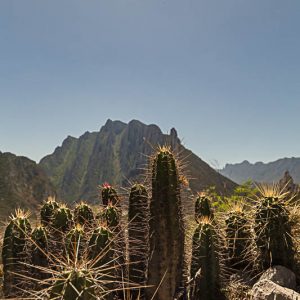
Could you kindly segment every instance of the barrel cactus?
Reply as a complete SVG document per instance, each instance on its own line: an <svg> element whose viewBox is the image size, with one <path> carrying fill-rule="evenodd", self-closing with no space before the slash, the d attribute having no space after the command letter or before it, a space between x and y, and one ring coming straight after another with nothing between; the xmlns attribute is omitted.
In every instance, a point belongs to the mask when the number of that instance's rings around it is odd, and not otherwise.
<svg viewBox="0 0 300 300"><path fill-rule="evenodd" d="M261 266L265 269L275 265L282 265L289 268L294 268L294 257L295 253L293 241L290 216L287 204L285 200L287 194L281 192L280 188L276 185L271 186L267 185L259 186L260 196L259 194L258 203L255 210L255 224L254 229L256 237L254 238L260 254Z"/></svg>
<svg viewBox="0 0 300 300"><path fill-rule="evenodd" d="M3 285L3 289L5 297L11 297L17 295L17 291L21 289L26 287L26 280L21 276L28 276L29 271L25 263L30 263L29 250L29 239L31 232L31 226L28 219L29 214L19 209L15 211L15 215L11 216L10 221L5 231L4 236L2 253L3 271L4 276Z"/></svg>
<svg viewBox="0 0 300 300"><path fill-rule="evenodd" d="M128 223L129 255L129 279L134 284L138 284L145 287L147 278L148 258L147 253L148 249L149 229L149 211L148 194L144 185L140 184L134 184L131 189L129 199L128 219L129 225ZM143 297L145 293L144 288L140 290L133 290L132 293L133 299L136 299L138 296Z"/></svg>
<svg viewBox="0 0 300 300"><path fill-rule="evenodd" d="M75 207L74 212L74 222L82 225L91 226L94 221L94 214L92 208L87 204L83 202L81 202Z"/></svg>
<svg viewBox="0 0 300 300"><path fill-rule="evenodd" d="M153 157L151 166L152 176L152 196L150 204L150 246L148 274L148 280L147 285L152 286L145 291L151 299L160 283L162 283L156 294L155 299L160 300L173 299L175 295L183 285L184 251L184 227L181 204L179 172L175 157L169 147L160 147Z"/></svg>
<svg viewBox="0 0 300 300"><path fill-rule="evenodd" d="M220 271L219 258L217 248L218 248L217 244L218 240L216 232L212 220L206 217L201 218L193 236L192 254L191 271L191 277L193 280L190 296L190 300L213 300L221 298L220 281Z"/></svg>

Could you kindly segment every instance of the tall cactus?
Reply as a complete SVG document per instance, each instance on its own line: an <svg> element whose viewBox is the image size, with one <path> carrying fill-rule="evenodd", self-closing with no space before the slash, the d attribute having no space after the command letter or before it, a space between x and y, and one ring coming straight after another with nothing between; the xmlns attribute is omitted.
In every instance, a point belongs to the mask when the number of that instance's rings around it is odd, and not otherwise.
<svg viewBox="0 0 300 300"><path fill-rule="evenodd" d="M195 204L195 215L196 223L202 217L206 217L211 218L213 217L213 213L211 208L210 205L210 201L208 197L204 194L203 193L199 193L197 196Z"/></svg>
<svg viewBox="0 0 300 300"><path fill-rule="evenodd" d="M191 271L191 278L195 279L190 295L190 300L211 300L220 299L221 294L220 289L220 274L219 259L217 249L217 238L215 230L210 219L206 217L201 218L193 236Z"/></svg>
<svg viewBox="0 0 300 300"><path fill-rule="evenodd" d="M179 174L176 161L174 155L168 147L161 147L157 152L153 158L152 167L152 197L150 205L150 244L148 285L152 287L146 290L149 298L154 294L157 287L161 284L156 294L155 299L160 300L165 300L172 299L182 286L183 277L184 255L184 228L181 203Z"/></svg>
<svg viewBox="0 0 300 300"><path fill-rule="evenodd" d="M31 235L32 242L31 257L32 270L33 278L42 280L47 278L50 275L48 274L41 269L43 268L47 268L49 264L48 253L48 235L46 229L42 226L37 226L33 231ZM38 283L37 282L36 287L36 288L40 288Z"/></svg>
<svg viewBox="0 0 300 300"><path fill-rule="evenodd" d="M31 227L28 218L29 214L25 213L23 210L18 209L13 217L12 215L10 222L6 228L4 236L2 253L3 269L4 276L3 287L4 295L8 297L17 295L19 290L25 287L25 281L22 276L28 276L29 269L23 263L30 263L29 259L28 238L31 232Z"/></svg>
<svg viewBox="0 0 300 300"><path fill-rule="evenodd" d="M260 253L261 264L264 269L274 265L282 265L290 268L294 268L294 257L295 253L292 235L291 224L289 212L285 201L286 193L281 193L277 185L269 186L259 186L261 195L258 201L255 212L255 226L254 228L256 236L255 241Z"/></svg>
<svg viewBox="0 0 300 300"><path fill-rule="evenodd" d="M53 197L48 197L48 200L42 205L40 213L41 222L43 226L52 226L52 223L54 218L55 212L59 207L59 205Z"/></svg>
<svg viewBox="0 0 300 300"><path fill-rule="evenodd" d="M225 232L226 234L227 247L229 262L229 267L236 269L242 269L246 267L250 263L247 256L249 251L250 243L251 236L252 236L246 213L241 205L234 205L227 215L225 220L226 226Z"/></svg>
<svg viewBox="0 0 300 300"><path fill-rule="evenodd" d="M148 261L147 250L148 252L149 226L149 211L148 194L146 188L141 184L134 184L131 189L129 199L128 221L129 223L128 227L129 247L129 279L134 284L138 284L141 286L145 286L147 278ZM140 294L140 298L144 298L145 292L143 287L141 290L132 290L132 298L136 299Z"/></svg>

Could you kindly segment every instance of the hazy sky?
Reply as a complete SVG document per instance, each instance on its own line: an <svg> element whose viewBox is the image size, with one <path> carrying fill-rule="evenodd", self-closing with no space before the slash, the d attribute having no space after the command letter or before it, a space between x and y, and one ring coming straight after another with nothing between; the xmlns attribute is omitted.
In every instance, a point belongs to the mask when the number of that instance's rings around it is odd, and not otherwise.
<svg viewBox="0 0 300 300"><path fill-rule="evenodd" d="M126 121L138 119L146 123L156 123L165 133L175 126L186 146L208 162L218 161L221 166L226 162L255 161L270 161L281 157L300 156L300 0L283 0L91 0L0 0L0 151L9 151L27 156L36 160L53 151L67 135L79 136L85 132L98 130L108 118Z"/></svg>

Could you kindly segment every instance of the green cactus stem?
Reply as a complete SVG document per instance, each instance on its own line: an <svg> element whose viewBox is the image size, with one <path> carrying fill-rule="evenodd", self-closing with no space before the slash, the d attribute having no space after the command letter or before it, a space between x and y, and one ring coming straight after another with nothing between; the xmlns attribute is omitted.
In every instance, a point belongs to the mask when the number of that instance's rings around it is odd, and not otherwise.
<svg viewBox="0 0 300 300"><path fill-rule="evenodd" d="M104 206L106 206L110 204L114 206L119 202L119 198L116 191L110 184L106 183L105 182L102 186L101 190L102 202Z"/></svg>
<svg viewBox="0 0 300 300"><path fill-rule="evenodd" d="M219 259L217 249L217 237L211 220L206 217L201 218L193 236L192 254L191 271L191 278L195 280L191 288L190 299L193 300L213 300L220 299L221 292L220 291L220 274Z"/></svg>
<svg viewBox="0 0 300 300"><path fill-rule="evenodd" d="M129 223L128 227L129 245L129 278L132 283L141 286L145 286L147 281L148 255L149 223L149 211L148 194L146 188L140 184L134 184L131 189L129 199L128 221ZM132 290L132 295L133 299L139 298L143 298L145 294L145 288L141 288Z"/></svg>
<svg viewBox="0 0 300 300"><path fill-rule="evenodd" d="M203 217L213 218L213 213L211 209L210 202L209 198L206 195L199 193L196 199L195 206L195 218L197 223L199 219Z"/></svg>
<svg viewBox="0 0 300 300"><path fill-rule="evenodd" d="M65 248L68 259L70 259L75 262L81 259L85 249L84 229L83 228L79 223L75 227L70 230L66 236Z"/></svg>
<svg viewBox="0 0 300 300"><path fill-rule="evenodd" d="M43 226L52 226L52 224L56 210L59 208L59 204L56 202L55 198L49 197L47 201L45 202L41 208L40 214L41 222Z"/></svg>
<svg viewBox="0 0 300 300"><path fill-rule="evenodd" d="M155 299L160 300L173 299L175 295L181 288L183 284L184 252L184 227L181 203L180 190L180 183L177 164L174 156L169 147L161 147L153 158L152 169L152 197L150 205L150 238L149 269L147 285L152 286L146 290L147 296L150 299L161 282L161 285L156 294Z"/></svg>
<svg viewBox="0 0 300 300"><path fill-rule="evenodd" d="M60 205L60 207L59 208L55 210L55 213L53 223L53 228L57 230L55 231L65 232L69 230L73 220L72 214L69 208L68 208L64 205Z"/></svg>
<svg viewBox="0 0 300 300"><path fill-rule="evenodd" d="M28 218L29 214L19 209L18 209L13 217L12 215L10 222L6 228L3 241L2 257L4 278L3 283L3 289L5 297L12 297L18 295L19 289L26 288L26 281L22 276L28 276L29 271L27 266L24 265L24 263L30 263L29 252L29 247L28 238L31 232L31 227Z"/></svg>
<svg viewBox="0 0 300 300"><path fill-rule="evenodd" d="M94 214L92 208L87 204L83 202L81 202L75 207L74 212L74 221L77 225L78 224L89 226L93 226L92 225L94 221Z"/></svg>

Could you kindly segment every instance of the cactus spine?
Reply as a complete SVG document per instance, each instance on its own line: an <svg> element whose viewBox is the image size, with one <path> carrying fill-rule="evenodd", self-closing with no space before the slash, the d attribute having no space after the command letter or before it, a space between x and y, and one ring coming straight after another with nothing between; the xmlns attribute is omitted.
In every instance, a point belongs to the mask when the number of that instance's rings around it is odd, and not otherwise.
<svg viewBox="0 0 300 300"><path fill-rule="evenodd" d="M290 219L288 210L284 200L286 193L281 194L277 186L261 186L260 188L261 196L255 212L255 225L254 229L256 236L255 241L260 253L261 264L264 269L274 265L282 265L289 268L293 268L294 264L294 249Z"/></svg>
<svg viewBox="0 0 300 300"><path fill-rule="evenodd" d="M84 250L85 246L84 239L84 232L83 227L79 224L77 224L74 228L69 231L66 237L66 244L65 246L66 252L68 259L70 259L74 261L78 261L82 257Z"/></svg>
<svg viewBox="0 0 300 300"><path fill-rule="evenodd" d="M129 242L129 278L132 283L138 284L145 287L147 277L148 260L147 256L149 233L149 211L148 194L146 189L143 185L139 184L134 184L131 189L129 199L129 207L128 216L129 226L128 230ZM144 289L141 289L141 291L135 290L132 291L132 296L135 300L139 294L142 299L145 295Z"/></svg>
<svg viewBox="0 0 300 300"><path fill-rule="evenodd" d="M152 197L150 205L150 244L148 285L153 286L145 292L151 297L163 278L165 278L157 292L155 299L160 300L173 299L176 293L182 285L183 277L183 269L184 261L183 257L184 249L184 227L182 215L180 192L180 185L177 164L174 156L169 147L161 147L153 158L152 169Z"/></svg>
<svg viewBox="0 0 300 300"><path fill-rule="evenodd" d="M6 228L4 236L2 253L3 269L4 276L3 287L4 295L8 297L17 295L16 288L24 288L24 278L17 275L27 275L28 269L23 263L30 263L28 253L28 238L31 232L31 227L28 218L29 214L28 214L21 210L17 209L15 215L11 217L11 221Z"/></svg>
<svg viewBox="0 0 300 300"><path fill-rule="evenodd" d="M204 216L200 221L193 236L191 271L191 276L194 280L190 295L190 300L212 300L219 299L220 295L220 282L219 278L220 274L219 261L217 250L217 239L215 230L210 219Z"/></svg>

